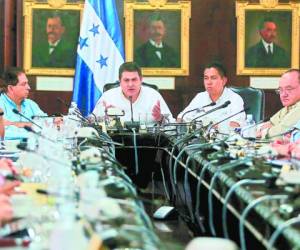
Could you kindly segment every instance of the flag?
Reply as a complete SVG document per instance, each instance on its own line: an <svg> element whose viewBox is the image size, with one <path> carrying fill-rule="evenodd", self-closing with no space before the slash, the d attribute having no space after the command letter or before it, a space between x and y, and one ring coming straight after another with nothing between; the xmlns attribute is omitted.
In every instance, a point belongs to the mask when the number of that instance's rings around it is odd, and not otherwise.
<svg viewBox="0 0 300 250"><path fill-rule="evenodd" d="M122 36L115 1L116 0L86 0L85 2L83 15L77 52L77 58L75 71L73 95L72 100L76 102L78 107L84 116L86 116L91 113L102 94L103 86L107 83L115 82L118 78L118 71L119 67L124 61L124 53Z"/></svg>

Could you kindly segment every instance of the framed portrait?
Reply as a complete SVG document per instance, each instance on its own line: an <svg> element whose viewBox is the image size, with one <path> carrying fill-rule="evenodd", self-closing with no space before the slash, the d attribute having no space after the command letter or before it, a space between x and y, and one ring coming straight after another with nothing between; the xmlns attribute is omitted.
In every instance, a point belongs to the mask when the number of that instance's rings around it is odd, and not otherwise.
<svg viewBox="0 0 300 250"><path fill-rule="evenodd" d="M249 4L248 2L236 1L237 30L237 75L280 75L290 68L299 68L299 4L294 3L278 4L275 0L270 1L262 0L260 4Z"/></svg>
<svg viewBox="0 0 300 250"><path fill-rule="evenodd" d="M138 2L130 0L126 0L124 5L125 27L125 45L126 61L135 61L142 67L143 75L149 75L153 76L157 75L164 76L189 75L189 24L191 12L191 4L189 1L167 2L167 0L150 0L147 2Z"/></svg>
<svg viewBox="0 0 300 250"><path fill-rule="evenodd" d="M74 70L76 61L78 40L80 29L80 23L84 4L79 2L80 3L61 1L49 1L44 3L26 0L24 4L24 69L27 74L40 75L74 75Z"/></svg>

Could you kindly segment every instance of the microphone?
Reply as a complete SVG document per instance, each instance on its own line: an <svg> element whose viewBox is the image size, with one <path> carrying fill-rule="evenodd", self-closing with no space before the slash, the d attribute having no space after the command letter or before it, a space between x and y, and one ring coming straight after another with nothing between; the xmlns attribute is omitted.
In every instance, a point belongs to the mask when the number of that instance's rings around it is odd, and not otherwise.
<svg viewBox="0 0 300 250"><path fill-rule="evenodd" d="M133 107L132 96L129 96L128 98L130 102L130 106L131 118L131 122L125 122L124 125L128 130L132 130L133 128L136 129L137 132L139 129L140 124L137 120L137 122L134 122L133 115Z"/></svg>
<svg viewBox="0 0 300 250"><path fill-rule="evenodd" d="M251 126L245 126L245 127L240 129L240 133L241 137L245 139L249 139L250 138L246 137L243 135L245 131L248 131L249 129L253 129L252 128L257 126L269 120L271 118L269 117L263 119L259 121L258 122L258 123L250 125Z"/></svg>
<svg viewBox="0 0 300 250"><path fill-rule="evenodd" d="M55 113L51 115L34 115L31 117L32 119L37 118L49 118L60 117L64 116L60 113Z"/></svg>
<svg viewBox="0 0 300 250"><path fill-rule="evenodd" d="M57 141L53 140L52 139L45 136L39 133L38 133L32 129L32 128L28 126L24 126L24 129L29 132L33 133L43 138L44 139L45 139L53 143L57 143Z"/></svg>
<svg viewBox="0 0 300 250"><path fill-rule="evenodd" d="M63 100L59 97L56 97L57 101L58 101L68 108L69 108L69 104L68 104Z"/></svg>
<svg viewBox="0 0 300 250"><path fill-rule="evenodd" d="M271 139L275 139L273 138L284 136L288 134L293 132L293 131L297 129L296 127L293 127L289 129L284 132L271 136L267 136L266 139L269 141L271 141Z"/></svg>
<svg viewBox="0 0 300 250"><path fill-rule="evenodd" d="M191 120L194 121L200 118L216 111L220 109L226 108L230 103L231 105L231 101L226 101L226 102L219 106L210 110L209 110L203 114Z"/></svg>
<svg viewBox="0 0 300 250"><path fill-rule="evenodd" d="M131 115L131 122L135 121L133 119L133 109L132 96L129 96L130 105Z"/></svg>
<svg viewBox="0 0 300 250"><path fill-rule="evenodd" d="M209 128L207 133L209 134L210 131L212 127L216 126L221 123L239 114L248 110L249 108L247 107L243 109L223 119L211 125L210 128ZM225 104L224 102L223 106Z"/></svg>
<svg viewBox="0 0 300 250"><path fill-rule="evenodd" d="M181 118L183 121L184 116L189 113L192 112L197 111L195 112L199 112L203 111L203 109L207 107L216 105L216 104L215 102L211 102L210 104L205 105L200 108L197 108L189 110L184 113Z"/></svg>
<svg viewBox="0 0 300 250"><path fill-rule="evenodd" d="M24 115L16 109L14 107L12 110L14 113L19 115L27 120L31 123L35 125L39 128L42 129L42 127L36 123L31 119L28 117Z"/></svg>
<svg viewBox="0 0 300 250"><path fill-rule="evenodd" d="M74 109L73 111L74 111L80 120L85 122L87 123L91 122L89 120L82 115L78 109ZM56 97L57 100L61 103L68 108L69 108L69 105L63 100L59 97Z"/></svg>

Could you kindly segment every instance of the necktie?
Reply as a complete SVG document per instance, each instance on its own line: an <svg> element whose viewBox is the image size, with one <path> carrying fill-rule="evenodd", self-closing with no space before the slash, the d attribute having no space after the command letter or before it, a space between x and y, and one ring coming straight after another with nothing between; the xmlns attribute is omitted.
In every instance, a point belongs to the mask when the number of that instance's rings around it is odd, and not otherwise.
<svg viewBox="0 0 300 250"><path fill-rule="evenodd" d="M55 48L57 46L53 45L49 45L49 54L51 54Z"/></svg>
<svg viewBox="0 0 300 250"><path fill-rule="evenodd" d="M271 55L272 53L271 49L271 45L268 45L268 52L267 50L268 55Z"/></svg>

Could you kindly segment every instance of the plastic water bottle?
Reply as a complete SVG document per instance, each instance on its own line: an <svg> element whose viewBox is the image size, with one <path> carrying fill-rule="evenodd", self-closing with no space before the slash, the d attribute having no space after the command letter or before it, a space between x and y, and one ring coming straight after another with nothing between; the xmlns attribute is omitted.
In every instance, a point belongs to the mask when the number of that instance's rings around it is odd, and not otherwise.
<svg viewBox="0 0 300 250"><path fill-rule="evenodd" d="M76 112L78 109L76 102L71 102L70 106L68 110L68 115L73 115L77 116L77 112Z"/></svg>
<svg viewBox="0 0 300 250"><path fill-rule="evenodd" d="M248 124L243 128L242 133L243 137L248 138L256 138L256 126L255 126L256 124L253 118L253 115L251 114L247 114L246 123Z"/></svg>

